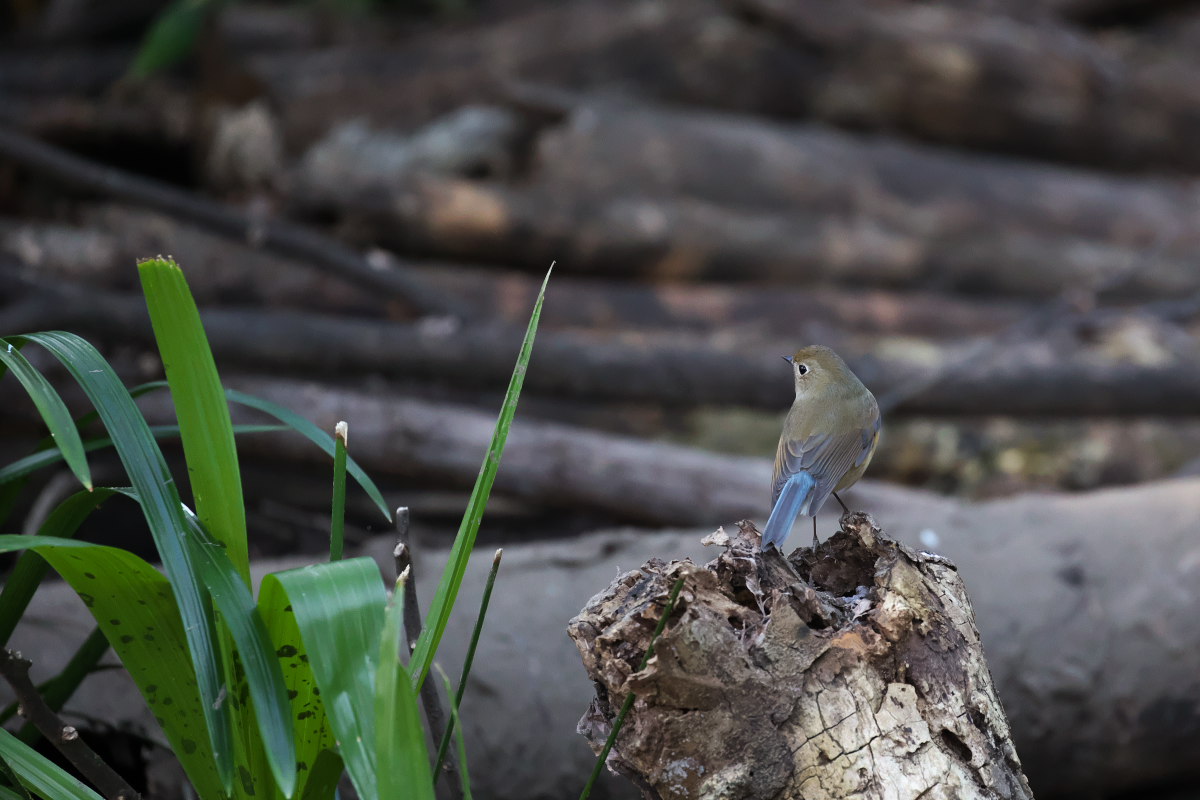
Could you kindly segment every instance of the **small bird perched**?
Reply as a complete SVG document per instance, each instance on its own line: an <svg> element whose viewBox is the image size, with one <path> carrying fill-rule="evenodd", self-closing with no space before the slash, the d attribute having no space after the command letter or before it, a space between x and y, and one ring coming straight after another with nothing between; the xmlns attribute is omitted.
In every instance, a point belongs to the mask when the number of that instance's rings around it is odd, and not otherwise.
<svg viewBox="0 0 1200 800"><path fill-rule="evenodd" d="M762 536L761 550L766 551L771 544L781 548L798 514L813 516L814 548L816 544L816 515L831 493L848 513L837 492L856 483L866 470L878 442L881 420L876 399L835 352L827 347L815 345L800 349L792 356L783 356L792 366L795 383L795 400L785 419L776 454L773 479L772 512Z"/></svg>

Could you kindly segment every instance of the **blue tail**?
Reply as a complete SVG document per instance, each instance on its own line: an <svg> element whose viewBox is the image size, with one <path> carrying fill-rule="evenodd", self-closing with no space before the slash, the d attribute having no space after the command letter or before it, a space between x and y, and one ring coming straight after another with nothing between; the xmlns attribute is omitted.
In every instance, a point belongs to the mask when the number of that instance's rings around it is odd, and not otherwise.
<svg viewBox="0 0 1200 800"><path fill-rule="evenodd" d="M782 545L789 534L797 516L805 506L813 491L816 482L807 471L800 471L790 477L783 486L762 535L761 550L766 551L770 545L777 545L782 549Z"/></svg>

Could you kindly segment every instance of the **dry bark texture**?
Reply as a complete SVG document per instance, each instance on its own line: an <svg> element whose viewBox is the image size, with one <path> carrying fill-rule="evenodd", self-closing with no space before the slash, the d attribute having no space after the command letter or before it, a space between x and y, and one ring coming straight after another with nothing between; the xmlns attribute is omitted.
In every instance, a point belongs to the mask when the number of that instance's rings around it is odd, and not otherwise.
<svg viewBox="0 0 1200 800"><path fill-rule="evenodd" d="M598 753L609 733L616 711L630 690L638 697L607 763L640 786L646 798L1032 798L984 654L965 587L954 565L943 557L919 554L884 535L867 514L845 517L842 530L815 551L801 548L786 559L776 552L758 555L759 532L747 521L732 540L722 529L709 539L726 550L707 565L654 559L620 577L570 622L569 630L598 693L578 727ZM669 623L646 670L634 672L676 579L686 580L674 621Z"/></svg>

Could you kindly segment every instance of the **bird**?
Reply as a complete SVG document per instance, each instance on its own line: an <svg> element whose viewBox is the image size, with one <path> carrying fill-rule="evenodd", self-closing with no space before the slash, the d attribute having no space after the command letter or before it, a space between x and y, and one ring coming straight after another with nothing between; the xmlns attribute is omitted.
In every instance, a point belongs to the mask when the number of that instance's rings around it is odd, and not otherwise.
<svg viewBox="0 0 1200 800"><path fill-rule="evenodd" d="M773 545L781 548L799 514L813 517L814 549L817 544L816 515L831 493L849 514L838 493L858 481L866 470L879 440L882 419L875 397L831 348L813 344L782 358L791 364L795 382L795 399L785 419L775 458L772 488L772 510L761 540L761 550L765 552Z"/></svg>

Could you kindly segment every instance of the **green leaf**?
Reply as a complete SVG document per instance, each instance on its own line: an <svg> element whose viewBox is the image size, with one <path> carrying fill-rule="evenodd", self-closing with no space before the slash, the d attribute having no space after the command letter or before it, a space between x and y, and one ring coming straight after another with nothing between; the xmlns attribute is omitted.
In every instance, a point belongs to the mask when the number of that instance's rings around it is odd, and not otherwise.
<svg viewBox="0 0 1200 800"><path fill-rule="evenodd" d="M343 559L344 532L347 444L347 426L345 422L339 422L335 429L336 434L333 479L333 493L331 519L330 560L334 561Z"/></svg>
<svg viewBox="0 0 1200 800"><path fill-rule="evenodd" d="M220 543L248 586L250 577L244 500L230 412L197 307L181 270L173 260L159 258L139 263L138 269L156 340L175 408L197 517L206 532Z"/></svg>
<svg viewBox="0 0 1200 800"><path fill-rule="evenodd" d="M308 657L307 663L317 683L332 732L354 786L363 800L379 800L375 754L375 695L374 686L386 597L378 566L370 558L357 558L310 566L269 575L263 581L263 592L278 590L286 597L290 605Z"/></svg>
<svg viewBox="0 0 1200 800"><path fill-rule="evenodd" d="M308 780L305 784L301 800L327 800L334 797L338 782L344 769L344 763L336 751L329 749L321 751L318 755L315 763L311 768Z"/></svg>
<svg viewBox="0 0 1200 800"><path fill-rule="evenodd" d="M401 629L403 625L403 579L397 583L387 608L379 649L380 654L375 681L375 758L379 769L378 790L380 798L410 798L414 800L434 800L432 775L416 694L410 677L400 659Z"/></svg>
<svg viewBox="0 0 1200 800"><path fill-rule="evenodd" d="M62 453L56 449L38 451L14 461L0 469L0 485L16 480L42 468L50 466L62 460ZM289 430L286 425L254 424L234 425L233 430L236 435L255 433L274 432ZM152 436L159 441L179 436L179 427L175 425L157 425L150 428ZM84 452L91 452L112 447L112 440L106 436L84 441Z"/></svg>
<svg viewBox="0 0 1200 800"><path fill-rule="evenodd" d="M5 730L0 729L0 755L26 787L46 800L103 800L100 796L65 771ZM15 797L20 797L15 793L10 793Z"/></svg>
<svg viewBox="0 0 1200 800"><path fill-rule="evenodd" d="M440 665L435 665L443 682L445 691L450 700L451 720L457 747L459 776L462 789L463 800L472 800L465 739L459 711L459 700L461 696L461 686L459 697L455 696L453 687L449 679L441 669ZM451 728L447 728L448 735Z"/></svg>
<svg viewBox="0 0 1200 800"><path fill-rule="evenodd" d="M209 741L204 704L201 699L181 617L170 584L158 571L136 556L123 550L54 536L0 535L0 553L33 548L70 584L88 608L149 705L199 796L213 799L225 793ZM50 517L60 514L68 521L75 512L63 506L98 503L116 491L99 487L92 495L81 491L64 502Z"/></svg>
<svg viewBox="0 0 1200 800"><path fill-rule="evenodd" d="M53 331L31 334L23 337L44 347L63 363L87 394L113 440L119 456L134 487L182 616L184 633L202 701L209 743L226 789L232 786L233 748L228 711L218 700L222 680L219 656L214 639L213 619L208 600L184 544L187 524L174 480L144 418L108 363L88 342L73 334Z"/></svg>
<svg viewBox="0 0 1200 800"><path fill-rule="evenodd" d="M86 489L92 489L92 482L83 446L77 429L70 413L56 391L41 373L32 366L13 343L0 339L0 360L17 378L33 401L69 467Z"/></svg>
<svg viewBox="0 0 1200 800"><path fill-rule="evenodd" d="M410 664L418 689L427 676L456 600L495 478L514 415L530 357L550 272L548 271L538 294L488 451L473 489L468 506L452 548L449 560L442 575L422 632L417 642Z"/></svg>
<svg viewBox="0 0 1200 800"><path fill-rule="evenodd" d="M291 730L294 738L297 764L297 793L307 800L326 800L331 797L343 768L341 759L334 751L334 738L327 719L323 702L309 663L309 657L299 630L292 607L279 581L269 578L263 582L259 595L259 608L279 662L291 706ZM331 754L336 764L335 774L331 777L323 771L334 769L329 756L323 754Z"/></svg>
<svg viewBox="0 0 1200 800"><path fill-rule="evenodd" d="M254 714L272 774L280 791L289 798L294 793L296 784L296 758L291 722L291 711L281 669L265 625L258 612L248 585L243 580L222 545L208 538L197 520L189 518L190 526L186 541L198 573L206 586L236 646L254 706Z"/></svg>
<svg viewBox="0 0 1200 800"><path fill-rule="evenodd" d="M130 70L137 77L146 77L181 61L191 53L213 0L177 0L161 12L150 30L144 38Z"/></svg>
<svg viewBox="0 0 1200 800"><path fill-rule="evenodd" d="M335 456L335 444L333 438L309 420L275 403L232 389L226 389L226 396L231 401L263 412L279 420L310 440L331 457ZM388 506L375 484L352 458L347 457L347 471L366 492L386 518L391 522L392 516Z"/></svg>

